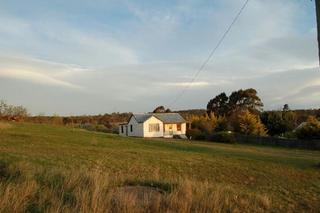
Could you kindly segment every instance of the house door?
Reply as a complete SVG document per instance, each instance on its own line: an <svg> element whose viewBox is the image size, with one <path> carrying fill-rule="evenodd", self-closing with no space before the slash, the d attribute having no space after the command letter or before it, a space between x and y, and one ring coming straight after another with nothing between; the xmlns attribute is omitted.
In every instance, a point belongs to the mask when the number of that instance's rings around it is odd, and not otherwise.
<svg viewBox="0 0 320 213"><path fill-rule="evenodd" d="M128 126L126 124L125 129L126 136L128 136Z"/></svg>

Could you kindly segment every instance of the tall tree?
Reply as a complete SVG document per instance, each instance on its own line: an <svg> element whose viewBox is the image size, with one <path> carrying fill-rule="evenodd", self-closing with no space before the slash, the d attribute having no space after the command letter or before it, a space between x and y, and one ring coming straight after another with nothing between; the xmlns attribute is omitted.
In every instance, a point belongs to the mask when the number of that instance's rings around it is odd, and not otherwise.
<svg viewBox="0 0 320 213"><path fill-rule="evenodd" d="M172 111L168 108L167 109L163 106L159 106L155 109L154 109L153 113L168 113Z"/></svg>
<svg viewBox="0 0 320 213"><path fill-rule="evenodd" d="M218 95L214 98L209 101L207 105L207 110L208 114L212 112L216 115L219 116L223 116L227 114L229 110L228 100L230 99L228 97L224 92Z"/></svg>
<svg viewBox="0 0 320 213"><path fill-rule="evenodd" d="M283 109L284 112L287 111L291 110L290 109L288 104L284 104Z"/></svg>
<svg viewBox="0 0 320 213"><path fill-rule="evenodd" d="M232 92L232 93L229 98L229 106L231 111L244 110L248 110L253 113L257 113L262 111L263 104L260 98L258 97L257 92L255 89L251 88L243 90L241 88L240 90Z"/></svg>

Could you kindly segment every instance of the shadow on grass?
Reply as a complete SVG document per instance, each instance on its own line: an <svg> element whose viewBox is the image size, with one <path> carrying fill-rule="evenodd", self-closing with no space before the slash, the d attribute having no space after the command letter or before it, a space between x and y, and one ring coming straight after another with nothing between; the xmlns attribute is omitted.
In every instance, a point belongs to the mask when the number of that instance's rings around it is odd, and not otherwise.
<svg viewBox="0 0 320 213"><path fill-rule="evenodd" d="M13 166L10 166L8 162L4 161L0 161L0 182L6 181L11 182L17 181L18 180L22 178L22 172L17 168Z"/></svg>
<svg viewBox="0 0 320 213"><path fill-rule="evenodd" d="M125 187L126 186L137 186L148 187L153 189L161 193L171 193L177 186L177 184L170 183L166 182L163 182L151 180L128 180L124 182Z"/></svg>

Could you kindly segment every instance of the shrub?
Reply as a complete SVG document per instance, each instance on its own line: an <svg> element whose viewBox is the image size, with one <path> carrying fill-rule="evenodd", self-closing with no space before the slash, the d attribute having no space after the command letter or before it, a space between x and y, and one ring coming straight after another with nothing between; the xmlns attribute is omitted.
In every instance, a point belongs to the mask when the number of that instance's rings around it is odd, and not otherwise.
<svg viewBox="0 0 320 213"><path fill-rule="evenodd" d="M215 125L210 120L200 119L198 120L194 120L191 125L192 129L197 129L205 134L209 134L214 131Z"/></svg>
<svg viewBox="0 0 320 213"><path fill-rule="evenodd" d="M198 140L202 140L206 139L206 137L205 132L204 134L201 130L197 129L188 129L186 133L186 134L189 139Z"/></svg>
<svg viewBox="0 0 320 213"><path fill-rule="evenodd" d="M232 144L237 142L236 141L234 133L225 131L221 131L223 132L219 132L213 133L210 137L210 141L217 142L232 143Z"/></svg>
<svg viewBox="0 0 320 213"><path fill-rule="evenodd" d="M291 139L295 139L297 137L295 133L296 132L285 132L282 136L285 138Z"/></svg>
<svg viewBox="0 0 320 213"><path fill-rule="evenodd" d="M297 137L301 139L320 139L320 122L313 116L309 116L306 123L297 129L296 132Z"/></svg>

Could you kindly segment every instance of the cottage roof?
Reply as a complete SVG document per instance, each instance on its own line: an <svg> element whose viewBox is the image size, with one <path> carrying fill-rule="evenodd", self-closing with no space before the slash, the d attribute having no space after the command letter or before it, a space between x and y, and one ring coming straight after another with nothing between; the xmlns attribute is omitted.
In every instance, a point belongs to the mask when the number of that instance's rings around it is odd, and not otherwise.
<svg viewBox="0 0 320 213"><path fill-rule="evenodd" d="M154 116L157 117L157 118L165 123L184 123L186 122L184 118L178 113L153 113Z"/></svg>
<svg viewBox="0 0 320 213"><path fill-rule="evenodd" d="M133 114L133 116L136 120L138 123L143 123L144 122L152 116L152 114Z"/></svg>
<svg viewBox="0 0 320 213"><path fill-rule="evenodd" d="M142 123L149 119L152 115L153 116L157 118L163 122L166 123L182 123L186 122L182 116L178 113L148 113L144 114L133 114L134 118L136 119L138 123Z"/></svg>

